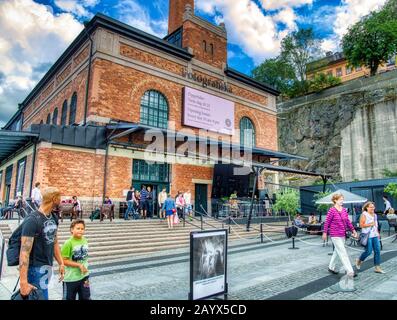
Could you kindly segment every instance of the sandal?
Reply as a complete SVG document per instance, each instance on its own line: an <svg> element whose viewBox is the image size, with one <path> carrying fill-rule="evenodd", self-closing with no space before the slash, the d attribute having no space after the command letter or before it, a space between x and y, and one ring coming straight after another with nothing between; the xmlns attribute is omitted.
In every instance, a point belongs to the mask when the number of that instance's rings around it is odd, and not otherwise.
<svg viewBox="0 0 397 320"><path fill-rule="evenodd" d="M356 259L355 265L358 271L359 269L360 271L361 265L361 261L358 259Z"/></svg>

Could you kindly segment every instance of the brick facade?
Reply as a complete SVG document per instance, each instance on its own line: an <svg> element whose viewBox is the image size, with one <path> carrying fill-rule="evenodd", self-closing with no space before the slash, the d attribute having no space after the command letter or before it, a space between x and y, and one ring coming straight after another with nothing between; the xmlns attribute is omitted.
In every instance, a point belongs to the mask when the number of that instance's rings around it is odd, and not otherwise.
<svg viewBox="0 0 397 320"><path fill-rule="evenodd" d="M183 20L183 16L187 4L191 6L192 10L194 7L194 0L169 0L169 10L168 29L168 33L170 34L182 26Z"/></svg>
<svg viewBox="0 0 397 320"><path fill-rule="evenodd" d="M188 20L183 23L183 47L188 47L192 48L196 59L206 63L217 68L222 69L227 62L227 43L226 38L220 36L191 21Z"/></svg>
<svg viewBox="0 0 397 320"><path fill-rule="evenodd" d="M178 131L184 128L190 134L198 134L200 129L182 126L182 96L183 88L187 86L233 101L235 106L235 124L236 134L232 137L209 132L209 137L213 139L223 138L230 139L235 143L240 143L239 125L242 117L249 117L254 124L256 135L256 146L277 151L277 122L275 106L275 96L237 80L229 79L224 71L227 61L227 45L226 32L223 26L213 26L185 10L185 4L195 5L193 0L171 0L172 7L176 10L170 14L170 31L183 26L183 47L193 49L194 57L191 62L128 38L103 29L97 29L93 37L95 43L91 71L91 80L88 98L88 118L98 119L91 122L103 125L111 121L140 123L141 98L147 90L155 90L164 95L168 103L168 113L169 129ZM59 188L63 196L69 198L76 195L84 201L85 209L91 210L100 202L104 192L105 158L105 151L66 147L41 142L37 150L33 183L40 182L42 187L54 186ZM87 63L89 52L89 47L86 41L56 73L30 101L23 111L23 128L28 130L31 124L46 122L47 115L51 113L51 123L55 108L58 108L58 125L60 124L63 104L67 100L68 108L66 123L69 124L70 105L73 92L77 94L76 123L82 123L84 116L85 90L88 73ZM125 198L123 192L129 188L133 175L133 154L124 156L109 155L107 168L106 193L117 204ZM195 183L204 183L208 185L208 197L211 197L213 171L213 167L193 165L172 164L171 192L190 189L194 202ZM198 83L183 76L184 69L212 80L225 82L232 89L232 93L209 87L204 88ZM27 159L24 193L25 197L29 195L32 154L28 154ZM119 141L128 142L131 137L134 143L145 144L142 133L124 137ZM14 164L11 196L15 190L16 162ZM4 194L3 182L0 191Z"/></svg>

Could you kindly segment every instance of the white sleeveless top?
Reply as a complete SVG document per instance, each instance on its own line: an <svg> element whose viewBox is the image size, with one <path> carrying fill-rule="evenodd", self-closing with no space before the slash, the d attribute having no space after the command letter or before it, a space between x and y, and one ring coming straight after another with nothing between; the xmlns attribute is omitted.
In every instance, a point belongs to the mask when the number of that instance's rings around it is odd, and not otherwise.
<svg viewBox="0 0 397 320"><path fill-rule="evenodd" d="M370 232L369 238L377 237L379 236L378 229L378 225L377 220L375 217L376 214L373 216L367 212L365 210L363 213L364 217L365 215L366 221L365 219L365 224L370 224L376 221L376 222L375 226L371 227L362 228L362 233L366 233Z"/></svg>

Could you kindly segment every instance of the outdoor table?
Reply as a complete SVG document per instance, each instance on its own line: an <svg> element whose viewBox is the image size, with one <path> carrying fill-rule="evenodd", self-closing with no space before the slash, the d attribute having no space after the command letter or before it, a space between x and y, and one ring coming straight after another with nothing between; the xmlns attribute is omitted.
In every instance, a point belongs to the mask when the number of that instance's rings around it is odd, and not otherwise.
<svg viewBox="0 0 397 320"><path fill-rule="evenodd" d="M305 225L307 226L307 232L309 232L311 234L319 234L321 233L322 225L323 224L319 223L317 224L309 224Z"/></svg>

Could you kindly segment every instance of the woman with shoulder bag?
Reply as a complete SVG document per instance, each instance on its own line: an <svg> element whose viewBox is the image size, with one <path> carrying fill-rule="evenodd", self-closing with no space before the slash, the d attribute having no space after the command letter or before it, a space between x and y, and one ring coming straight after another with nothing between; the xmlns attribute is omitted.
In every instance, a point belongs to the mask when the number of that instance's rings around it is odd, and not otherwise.
<svg viewBox="0 0 397 320"><path fill-rule="evenodd" d="M347 228L353 233L353 237L357 238L357 234L352 224L349 219L347 211L343 206L344 198L342 194L335 194L332 198L334 205L333 207L329 209L324 226L322 239L326 241L328 232L335 249L328 268L328 271L333 274L338 274L339 272L335 270L337 256L340 260L349 277L353 278L355 274L345 247L345 240Z"/></svg>
<svg viewBox="0 0 397 320"><path fill-rule="evenodd" d="M375 272L383 274L385 273L380 266L381 261L380 248L380 235L378 229L378 225L377 216L375 213L375 204L372 202L368 202L364 204L362 211L363 212L360 219L360 226L362 229L362 240L364 243L367 242L365 247L365 251L361 255L356 261L356 268L359 270L362 264L366 258L372 254L372 251L374 251L374 258Z"/></svg>

